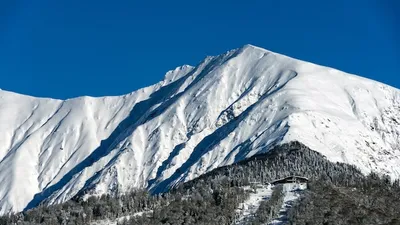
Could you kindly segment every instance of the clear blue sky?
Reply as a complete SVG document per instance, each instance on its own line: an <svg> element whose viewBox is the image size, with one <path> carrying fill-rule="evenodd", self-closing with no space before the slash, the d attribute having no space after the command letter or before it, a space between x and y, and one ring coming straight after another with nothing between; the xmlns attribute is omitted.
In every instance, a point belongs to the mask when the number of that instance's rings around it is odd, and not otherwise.
<svg viewBox="0 0 400 225"><path fill-rule="evenodd" d="M30 95L65 99L82 95L98 96L124 94L154 83L162 79L166 71L184 64L195 65L207 55L216 55L245 44L251 44L297 58L375 79L399 88L400 84L400 5L398 0L308 1L253 0L237 1L230 0L196 1L141 1L131 0L127 1L33 0L8 1L4 0L0 2L0 88Z"/></svg>

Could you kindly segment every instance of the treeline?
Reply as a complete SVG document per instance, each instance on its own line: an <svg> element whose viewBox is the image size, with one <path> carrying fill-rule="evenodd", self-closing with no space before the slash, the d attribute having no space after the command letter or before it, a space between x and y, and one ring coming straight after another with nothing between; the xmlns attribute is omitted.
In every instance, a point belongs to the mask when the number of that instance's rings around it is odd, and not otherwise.
<svg viewBox="0 0 400 225"><path fill-rule="evenodd" d="M88 224L92 221L106 219L114 219L119 217L125 215L148 210L166 205L170 198L167 194L163 196L158 195L152 196L145 190L136 190L136 191L120 196L117 198L106 195L99 197L90 197L85 201L70 200L62 204L50 205L52 206L41 205L33 209L18 213L0 217L0 225L20 224L23 225L43 224L47 225L66 224L75 224L79 225Z"/></svg>
<svg viewBox="0 0 400 225"><path fill-rule="evenodd" d="M120 223L119 224L140 225L147 224L145 225L178 224L196 224L201 225L222 224L232 224L235 218L235 210L239 204L245 200L249 195L242 188L221 186L215 189L210 189L206 186L201 187L201 188L194 190L188 195L181 195L177 193L173 196L177 197L167 205L156 209L150 214L134 217Z"/></svg>
<svg viewBox="0 0 400 225"><path fill-rule="evenodd" d="M125 225L135 224L146 225L176 224L225 225L232 224L235 220L235 208L249 196L242 187L256 181L263 183L291 175L303 176L316 181L312 183L312 192L306 192L301 201L290 214L291 224L323 224L310 222L314 215L309 213L307 220L301 216L304 211L313 210L315 197L326 198L333 196L324 196L322 189L317 189L318 185L329 185L335 190L358 190L360 195L365 194L364 201L374 201L368 196L373 196L372 191L384 190L389 197L395 194L393 190L397 190L398 183L393 184L386 177L382 178L372 174L374 182L370 181L371 177L366 177L355 167L347 164L330 162L323 156L298 142L291 142L277 147L265 154L255 156L239 163L216 169L178 187L166 193L156 195L152 195L142 190L137 191L117 197L104 196L100 197L92 197L85 201L75 199L62 204L49 206L42 206L17 214L0 217L0 225L5 224L88 224L92 221L107 219L113 220L120 217L132 215L138 212L148 212L120 222ZM261 205L254 218L249 224L262 224L278 214L277 210L282 196L277 195ZM394 213L399 213L398 208L392 208L389 204L388 210ZM297 223L296 219L305 223Z"/></svg>
<svg viewBox="0 0 400 225"><path fill-rule="evenodd" d="M343 163L333 163L327 160L326 157L317 152L311 150L300 142L295 141L290 143L281 145L264 154L260 154L235 164L218 168L180 186L180 188L187 189L194 189L200 185L207 184L211 185L214 181L222 179L226 182L230 182L232 186L242 186L247 185L253 181L268 182L292 175L301 176L311 179L320 179L328 181L334 184L350 186L354 185L362 181L365 177L355 166Z"/></svg>

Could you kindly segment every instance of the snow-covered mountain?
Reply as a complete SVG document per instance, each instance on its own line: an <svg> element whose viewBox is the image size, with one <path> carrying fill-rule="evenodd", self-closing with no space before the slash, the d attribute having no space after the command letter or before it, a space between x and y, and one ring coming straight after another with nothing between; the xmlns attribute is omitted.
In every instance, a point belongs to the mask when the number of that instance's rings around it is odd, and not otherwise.
<svg viewBox="0 0 400 225"><path fill-rule="evenodd" d="M215 57L208 57L195 67L183 66L167 73L164 80L154 85L123 96L94 98L82 97L64 101L30 97L0 90L0 213L23 210L34 206L43 201L51 204L65 201L78 194L88 195L109 193L118 194L135 188L146 187L155 192L161 191L178 183L192 179L219 166L227 165L258 153L268 151L272 146L296 140L325 155L329 160L344 162L358 166L363 172L376 171L396 178L400 178L400 91L383 84L336 70L291 58L249 45Z"/></svg>

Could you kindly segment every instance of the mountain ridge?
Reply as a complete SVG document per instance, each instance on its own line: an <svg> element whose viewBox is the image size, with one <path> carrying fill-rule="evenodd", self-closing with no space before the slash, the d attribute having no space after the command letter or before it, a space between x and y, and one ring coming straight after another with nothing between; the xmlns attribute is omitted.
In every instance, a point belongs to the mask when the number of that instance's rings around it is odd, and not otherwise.
<svg viewBox="0 0 400 225"><path fill-rule="evenodd" d="M0 189L0 213L24 210L45 201L50 204L64 202L79 193L90 195L100 195L106 193L122 193L135 188L147 187L155 192L164 190L181 182L187 181L215 168L236 162L258 153L267 151L277 144L297 140L327 156L332 161L346 162L358 166L363 172L376 171L396 178L400 176L400 171L396 166L400 162L399 143L399 127L400 91L392 87L333 69L298 60L249 45L218 56L208 57L194 67L182 66L168 72L163 80L154 85L120 96L94 98L90 97L73 98L63 101L44 98L23 97L0 91L0 129L5 135L0 140L0 181L5 184Z"/></svg>

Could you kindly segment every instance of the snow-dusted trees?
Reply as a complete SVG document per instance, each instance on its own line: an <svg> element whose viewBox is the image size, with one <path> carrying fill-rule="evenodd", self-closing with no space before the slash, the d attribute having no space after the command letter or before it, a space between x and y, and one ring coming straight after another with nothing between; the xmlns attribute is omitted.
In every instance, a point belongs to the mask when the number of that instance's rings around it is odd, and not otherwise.
<svg viewBox="0 0 400 225"><path fill-rule="evenodd" d="M381 177L376 174L371 174L354 186L336 185L322 180L314 181L308 186L310 187L289 213L289 224L303 225L310 224L335 224L339 225L352 224L374 225L379 224L400 224L399 218L400 212L400 197L399 193L400 189L398 182L391 184L386 177Z"/></svg>
<svg viewBox="0 0 400 225"><path fill-rule="evenodd" d="M116 197L108 196L92 197L85 201L78 198L59 205L47 206L40 206L31 210L13 215L0 217L0 225L7 224L88 224L92 221L104 219L114 219L139 213L129 219L121 220L120 224L128 225L143 224L149 225L160 224L212 224L225 225L232 224L235 218L235 208L247 198L248 194L242 187L253 182L268 182L291 175L296 175L306 177L310 179L309 189L296 206L289 213L291 223L296 225L307 224L398 224L397 216L400 215L399 182L390 183L390 179L373 174L366 177L353 166L341 163L333 163L326 160L324 156L307 148L299 142L294 142L279 146L265 154L259 155L235 164L217 169L166 193L158 195L150 195L146 190L138 190ZM281 200L280 192L276 191L273 197L262 204L250 224L260 224L276 216ZM357 214L364 215L360 219ZM345 220L348 216L352 220Z"/></svg>
<svg viewBox="0 0 400 225"><path fill-rule="evenodd" d="M262 202L261 203L257 211L253 220L252 222L251 220L251 225L258 225L267 224L271 222L275 219L279 217L279 213L282 206L284 200L284 196L283 192L282 185L278 185L278 186L274 188L273 192L270 199L267 200Z"/></svg>

